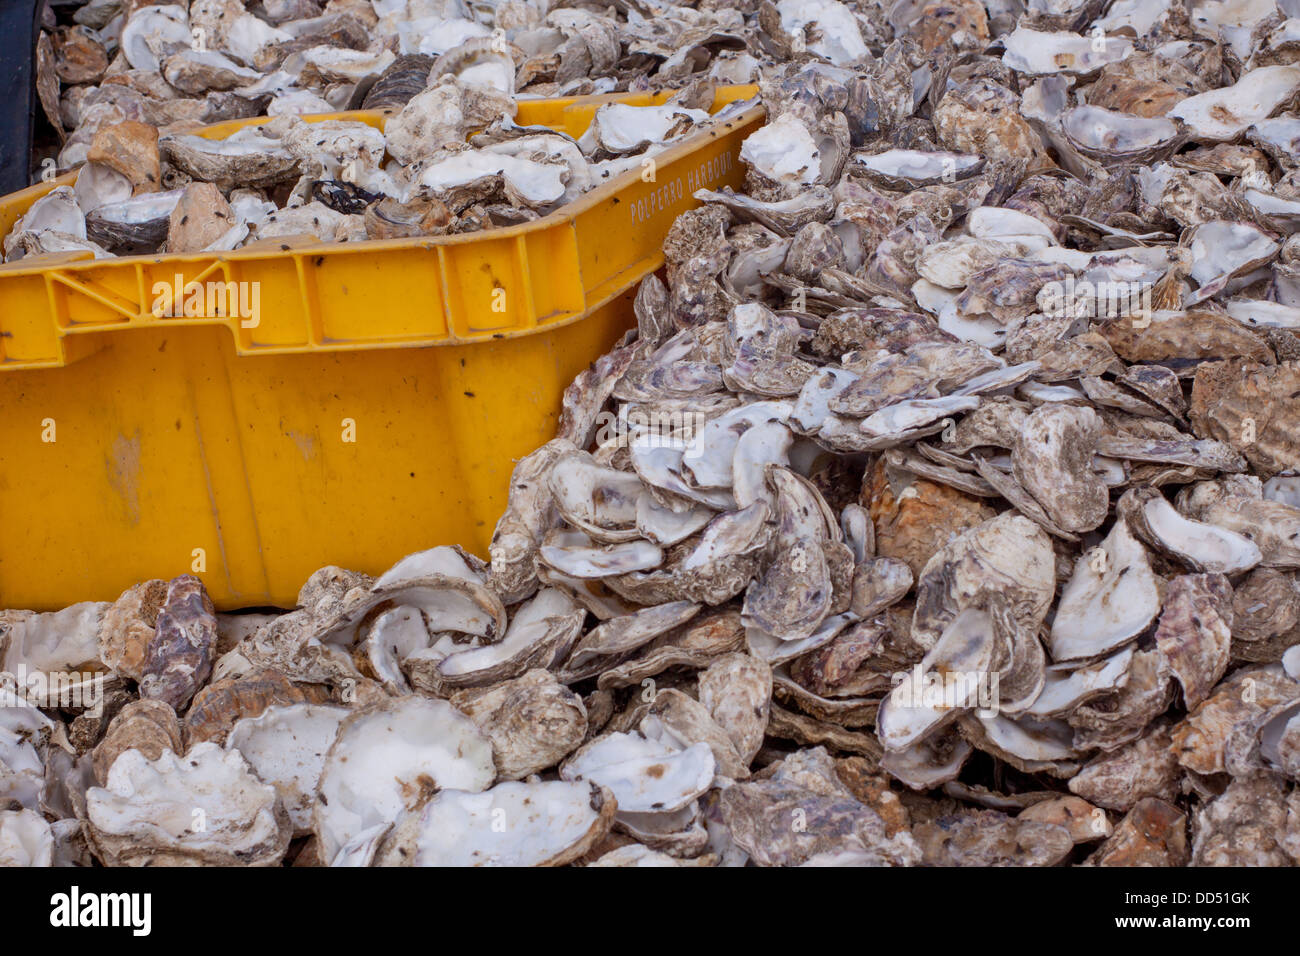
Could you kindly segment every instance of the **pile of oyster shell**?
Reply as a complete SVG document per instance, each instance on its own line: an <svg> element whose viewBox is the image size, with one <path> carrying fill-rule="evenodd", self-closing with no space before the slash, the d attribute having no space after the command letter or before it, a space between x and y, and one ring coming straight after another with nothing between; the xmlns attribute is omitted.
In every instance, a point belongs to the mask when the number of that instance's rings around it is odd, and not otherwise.
<svg viewBox="0 0 1300 956"><path fill-rule="evenodd" d="M745 4L675 4L652 0L633 0L609 6L549 3L542 0L181 0L89 0L67 17L46 19L39 57L42 104L53 125L68 135L59 166L81 162L96 127L130 118L161 128L263 115L272 116L398 106L423 89L430 67L530 98L575 96L618 91L680 88L699 78L718 83L751 83L763 53L749 51L756 34L755 9ZM794 16L808 0L782 0Z"/></svg>
<svg viewBox="0 0 1300 956"><path fill-rule="evenodd" d="M3 240L6 262L46 253L89 251L95 258L132 254L221 252L278 237L305 236L325 242L434 236L474 231L535 220L629 170L642 168L673 142L739 111L737 104L712 117L704 110L671 102L662 106L602 105L581 139L543 127L518 126L512 121L517 106L510 94L444 77L417 95L388 120L383 132L356 120L307 121L292 115L244 128L221 140L180 133L161 136L155 127L132 120L99 128L73 186L58 186L35 202Z"/></svg>
<svg viewBox="0 0 1300 956"><path fill-rule="evenodd" d="M34 207L3 241L5 261L46 253L89 251L95 256L228 251L261 240L301 234L326 242L467 232L536 219L661 151L705 120L715 84L753 80L759 61L745 49L753 31L738 10L631 4L620 14L520 0L472 5L456 0L195 0L179 3L91 0L61 24L49 15L38 48L38 86L43 110L60 137L60 149L41 166L46 173L80 168L75 188L60 187ZM517 99L664 89L683 90L665 107L608 106L580 140L548 129L516 126ZM358 122L303 123L297 116L351 109L390 110L384 133ZM275 119L218 141L195 135L206 124L265 115Z"/></svg>
<svg viewBox="0 0 1300 956"><path fill-rule="evenodd" d="M112 44L116 56L96 87L71 86L60 101L75 110L75 126L53 168L78 167L74 186L58 186L31 206L2 242L6 262L43 254L88 251L96 258L132 254L220 252L286 236L308 236L323 242L446 235L526 222L547 214L628 170L643 170L671 144L743 108L737 103L710 119L714 84L701 78L659 106L603 105L580 139L549 128L517 125L519 50L501 35L458 41L435 59L420 52L399 57L357 27L378 52L365 54L331 45L297 50L302 40L283 40L273 63L298 66L266 76L229 59L263 63L261 46L249 45L279 33L237 4L196 1L188 12L175 5L136 5ZM304 89L270 100L267 83L294 84L310 76L311 55L362 54L366 63L334 99L355 98L366 78L370 81L360 107L389 110L383 131L356 120L304 121L298 113L335 108ZM146 99L216 89L274 117L217 139L199 134L196 121L146 108ZM216 46L195 51L188 46L191 32ZM357 23L349 14L339 14L318 20ZM72 33L90 43L89 28L75 27Z"/></svg>
<svg viewBox="0 0 1300 956"><path fill-rule="evenodd" d="M55 613L0 612L0 671L74 674L103 690L99 708L14 693L0 723L0 863L219 863L317 865L1294 865L1300 861L1300 260L1297 163L1300 9L1268 3L1146 0L857 5L808 0L755 8L768 125L745 141L746 189L701 193L665 239L666 279L647 277L636 294L637 327L567 389L557 437L518 462L486 562L452 546L409 555L377 578L328 566L312 576L288 614L216 614L196 578L143 582L111 603L83 603Z"/></svg>

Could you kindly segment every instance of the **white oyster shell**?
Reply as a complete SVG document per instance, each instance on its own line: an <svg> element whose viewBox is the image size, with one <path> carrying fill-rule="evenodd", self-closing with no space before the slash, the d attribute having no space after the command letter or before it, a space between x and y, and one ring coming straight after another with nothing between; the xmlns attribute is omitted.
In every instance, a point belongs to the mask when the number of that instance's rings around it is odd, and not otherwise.
<svg viewBox="0 0 1300 956"><path fill-rule="evenodd" d="M1231 140L1247 130L1251 126L1267 118L1294 95L1300 86L1300 65L1259 67L1244 74L1235 84L1196 95L1183 100L1170 111L1169 116L1182 120L1197 139L1213 142Z"/></svg>
<svg viewBox="0 0 1300 956"><path fill-rule="evenodd" d="M607 832L617 803L608 790L589 782L553 781L531 783L519 782L503 783L479 794L447 789L399 822L386 841L378 862L382 865L427 866L561 866L581 856Z"/></svg>
<svg viewBox="0 0 1300 956"><path fill-rule="evenodd" d="M856 19L848 6L835 0L780 0L777 6L782 28L803 38L806 30L811 39L806 44L807 51L826 58L838 66L857 62L871 54L864 40Z"/></svg>
<svg viewBox="0 0 1300 956"><path fill-rule="evenodd" d="M581 748L562 765L560 775L563 780L587 780L612 790L621 812L643 813L676 811L686 806L710 787L717 764L707 743L698 743L682 750L661 741L650 740L639 734L611 733L596 739Z"/></svg>
<svg viewBox="0 0 1300 956"><path fill-rule="evenodd" d="M314 828L322 860L331 862L339 851L361 833L383 823L394 823L403 811L413 809L435 789L484 790L493 783L496 774L490 740L470 720L445 701L403 696L351 715L342 724L323 766L314 813Z"/></svg>
<svg viewBox="0 0 1300 956"><path fill-rule="evenodd" d="M1121 517L1100 545L1077 560L1073 574L1062 592L1048 642L1052 659L1057 662L1097 658L1138 637L1151 623L1160 610L1160 593L1145 549Z"/></svg>
<svg viewBox="0 0 1300 956"><path fill-rule="evenodd" d="M319 780L326 756L335 739L340 724L349 712L345 707L302 703L289 705L273 705L257 716L236 721L226 741L226 750L239 751L259 779L275 787L297 836L310 833L312 825L312 809Z"/></svg>
<svg viewBox="0 0 1300 956"><path fill-rule="evenodd" d="M1087 74L1099 69L1104 65L1124 59L1133 50L1133 41L1123 36L1105 37L1101 42L1069 32L1043 32L1021 26L1003 39L1005 50L1001 62L1013 69L1026 74Z"/></svg>
<svg viewBox="0 0 1300 956"><path fill-rule="evenodd" d="M816 142L806 126L791 114L784 114L749 136L742 145L740 158L766 177L777 182L793 185L803 185L815 183L821 171L821 156Z"/></svg>
<svg viewBox="0 0 1300 956"><path fill-rule="evenodd" d="M54 839L50 826L42 816L28 809L0 811L0 867L49 867L53 865Z"/></svg>
<svg viewBox="0 0 1300 956"><path fill-rule="evenodd" d="M137 750L127 750L114 761L104 788L92 788L86 792L86 809L90 836L98 856L110 865L237 865L272 866L278 864L287 848L292 828L274 788L257 780L240 754L224 751L216 743L204 742L194 746L183 759L168 750L152 762Z"/></svg>

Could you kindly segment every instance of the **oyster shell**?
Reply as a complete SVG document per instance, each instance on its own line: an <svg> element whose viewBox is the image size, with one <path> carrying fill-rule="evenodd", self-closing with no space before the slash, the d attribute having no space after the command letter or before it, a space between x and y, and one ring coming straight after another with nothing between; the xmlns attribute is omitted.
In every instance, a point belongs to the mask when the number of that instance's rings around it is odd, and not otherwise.
<svg viewBox="0 0 1300 956"><path fill-rule="evenodd" d="M1137 638L1151 623L1161 608L1160 590L1145 549L1131 531L1126 521L1121 517L1097 548L1079 558L1070 579L1062 592L1048 643L1049 650L1055 662L1090 660L1103 656Z"/></svg>
<svg viewBox="0 0 1300 956"><path fill-rule="evenodd" d="M917 598L910 638L926 650L936 646L942 633L964 608L978 606L989 592L1000 592L1009 599L1017 622L1034 632L1044 621L1055 593L1055 561L1048 536L1025 517L1006 512L959 535L930 558L916 579Z"/></svg>
<svg viewBox="0 0 1300 956"><path fill-rule="evenodd" d="M1209 142L1221 142L1234 139L1256 123L1269 117L1281 106L1291 100L1300 86L1300 65L1260 67L1244 73L1233 85L1186 98L1170 110L1168 115L1183 121L1198 140Z"/></svg>
<svg viewBox="0 0 1300 956"><path fill-rule="evenodd" d="M44 818L31 810L24 809L0 811L0 866L11 867L48 867L53 865L55 843L51 828Z"/></svg>
<svg viewBox="0 0 1300 956"><path fill-rule="evenodd" d="M1083 155L1096 160L1108 162L1121 162L1125 161L1146 162L1165 157L1177 147L1180 138L1179 129L1173 121L1160 117L1146 118L1089 105L1071 108L1061 118L1062 132L1071 145Z"/></svg>
<svg viewBox="0 0 1300 956"><path fill-rule="evenodd" d="M560 776L565 781L589 781L613 792L621 813L663 813L682 809L708 789L715 775L716 763L709 745L703 742L692 744L684 749L636 734L615 732L598 738L584 745L561 765Z"/></svg>
<svg viewBox="0 0 1300 956"><path fill-rule="evenodd" d="M87 828L94 854L110 865L230 865L272 866L279 863L287 849L292 827L273 787L259 782L239 753L222 751L216 744L204 742L191 749L183 760L168 750L152 761L136 750L125 751L112 765L105 788L92 788L86 792Z"/></svg>
<svg viewBox="0 0 1300 956"><path fill-rule="evenodd" d="M395 823L403 812L415 809L438 789L479 792L491 786L496 776L491 740L469 719L445 701L410 696L391 699L352 714L341 723L322 767L313 810L313 827L322 860L330 862L355 839L377 827Z"/></svg>
<svg viewBox="0 0 1300 956"><path fill-rule="evenodd" d="M472 719L491 741L499 780L518 780L555 765L583 742L588 731L588 714L582 700L545 670L535 668L515 679L504 681L485 691L466 690L454 694L451 702Z"/></svg>
<svg viewBox="0 0 1300 956"><path fill-rule="evenodd" d="M608 831L617 804L610 791L591 783L555 781L528 783L507 781L479 794L446 789L421 808L407 813L385 839L376 860L376 865L427 866L561 866L584 856Z"/></svg>
<svg viewBox="0 0 1300 956"><path fill-rule="evenodd" d="M248 127L224 139L216 140L180 133L159 138L159 150L165 160L196 180L210 182L225 191L239 187L260 188L274 186L292 179L297 170L298 160L274 138L264 134L256 127Z"/></svg>
<svg viewBox="0 0 1300 956"><path fill-rule="evenodd" d="M1154 866L1165 867L1186 865L1189 858L1186 815L1172 804L1154 797L1141 799L1115 827L1113 833L1087 861L1085 865L1100 866Z"/></svg>
<svg viewBox="0 0 1300 956"><path fill-rule="evenodd" d="M120 755L131 750L137 751L148 760L159 760L165 752L183 753L185 749L182 745L182 731L175 712L163 701L137 700L128 703L114 716L103 737L94 749L92 764L95 778L99 786L106 785L113 765Z"/></svg>
<svg viewBox="0 0 1300 956"><path fill-rule="evenodd" d="M1084 75L1095 72L1108 63L1124 60L1132 50L1132 42L1123 36L1106 37L1104 43L1096 44L1090 39L1066 31L1044 32L1021 26L1002 39L1005 49L1002 59L1004 64L1019 72L1032 75L1063 73L1067 74Z"/></svg>
<svg viewBox="0 0 1300 956"><path fill-rule="evenodd" d="M1067 531L1080 532L1093 530L1105 521L1109 506L1109 497L1105 485L1092 469L1091 464L1103 426L1102 420L1092 409L1050 404L1036 409L1025 421L1012 452L1014 472L1018 481L1040 504L1054 523Z"/></svg>
<svg viewBox="0 0 1300 956"><path fill-rule="evenodd" d="M1217 573L1230 575L1251 569L1262 560L1262 553L1257 545L1248 538L1229 530L1186 518L1155 489L1144 488L1128 491L1118 505L1119 511L1135 534L1150 547L1184 564L1193 571Z"/></svg>

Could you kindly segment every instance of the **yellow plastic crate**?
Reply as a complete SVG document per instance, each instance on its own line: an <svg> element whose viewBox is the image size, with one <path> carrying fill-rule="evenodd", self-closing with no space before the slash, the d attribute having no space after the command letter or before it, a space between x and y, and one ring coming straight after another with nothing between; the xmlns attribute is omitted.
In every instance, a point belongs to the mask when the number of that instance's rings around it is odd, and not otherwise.
<svg viewBox="0 0 1300 956"><path fill-rule="evenodd" d="M515 461L553 436L564 387L632 324L631 296L638 281L662 265L662 239L677 215L695 205L694 190L741 183L740 143L763 121L757 106L656 156L654 181L633 171L533 223L463 236L336 244L289 238L221 254L140 256L96 261L83 254L0 265L0 606L51 610L82 599L110 600L139 579L197 572L219 607L292 606L305 577L325 563L377 574L407 552L457 542L484 556ZM174 283L259 282L260 322L246 329L238 316L155 316L154 283ZM518 120L581 135L603 102L658 103L668 94L521 102ZM0 234L6 233L32 202L71 176L0 199ZM713 108L753 95L753 87L722 88ZM349 113L317 118L361 118L381 128L386 113ZM204 135L225 136L254 119L211 127Z"/></svg>

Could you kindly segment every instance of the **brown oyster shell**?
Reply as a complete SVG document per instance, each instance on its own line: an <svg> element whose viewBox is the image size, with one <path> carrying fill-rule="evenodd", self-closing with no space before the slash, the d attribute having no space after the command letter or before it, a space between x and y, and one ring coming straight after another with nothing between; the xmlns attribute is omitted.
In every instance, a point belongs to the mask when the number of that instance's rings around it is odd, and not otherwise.
<svg viewBox="0 0 1300 956"><path fill-rule="evenodd" d="M158 130L154 126L132 120L102 127L96 132L87 155L87 161L104 165L127 177L134 187L133 195L160 191L162 177Z"/></svg>
<svg viewBox="0 0 1300 956"><path fill-rule="evenodd" d="M214 608L200 580L192 575L184 575L169 581L166 601L158 613L154 636L147 648L140 683L141 697L164 700L174 708L183 708L210 676L214 649L217 641L217 628Z"/></svg>
<svg viewBox="0 0 1300 956"><path fill-rule="evenodd" d="M1286 675L1279 665L1274 665L1238 669L1215 688L1214 692L1176 725L1172 732L1173 750L1180 764L1190 770L1206 775L1225 772L1225 745L1236 726L1257 718L1274 706L1300 697L1300 683Z"/></svg>
<svg viewBox="0 0 1300 956"><path fill-rule="evenodd" d="M131 586L106 611L100 625L99 635L100 659L118 674L138 682L142 677L148 646L153 639L158 615L166 601L168 584L159 578Z"/></svg>
<svg viewBox="0 0 1300 956"><path fill-rule="evenodd" d="M947 866L1054 866L1066 858L1073 849L1074 839L1067 828L1058 824L1015 818L994 810L976 810L920 823L911 831L921 848L925 865Z"/></svg>
<svg viewBox="0 0 1300 956"><path fill-rule="evenodd" d="M900 831L890 836L887 824L874 810L847 795L822 794L791 783L769 780L736 784L721 793L720 810L733 840L760 866L800 865L821 854L853 850L880 865L914 865L921 862L921 854L909 834Z"/></svg>
<svg viewBox="0 0 1300 956"><path fill-rule="evenodd" d="M1117 824L1111 837L1086 861L1085 865L1134 867L1139 866L1164 867L1185 866L1189 859L1186 815L1175 806L1156 797L1148 797L1139 801L1127 815Z"/></svg>
<svg viewBox="0 0 1300 956"><path fill-rule="evenodd" d="M472 719L491 741L499 780L519 780L556 764L584 742L588 728L587 709L580 698L544 670L534 669L515 679L505 681L483 690L463 690L452 695L451 703Z"/></svg>
<svg viewBox="0 0 1300 956"><path fill-rule="evenodd" d="M1234 779L1221 795L1205 804L1192 818L1192 863L1198 866L1293 866L1300 862L1289 850L1295 850L1284 841L1288 828L1288 810L1285 785L1277 775L1262 775L1253 779Z"/></svg>
<svg viewBox="0 0 1300 956"><path fill-rule="evenodd" d="M225 739L237 720L259 716L268 706L301 703L326 703L331 699L328 690L318 685L298 686L276 670L265 669L252 672L248 676L217 681L196 694L185 717L184 728L188 747L207 740L224 745Z"/></svg>
<svg viewBox="0 0 1300 956"><path fill-rule="evenodd" d="M877 554L897 559L906 564L914 577L919 576L928 561L953 537L978 526L996 513L983 500L946 485L915 477L907 486L896 490L886 477L884 462L880 460L864 482L861 502L869 511L874 525Z"/></svg>
<svg viewBox="0 0 1300 956"><path fill-rule="evenodd" d="M1154 313L1148 325L1138 317L1124 317L1099 325L1098 330L1119 356L1130 362L1155 362L1171 368L1186 376L1201 362L1217 360L1228 354L1266 365L1275 365L1274 353L1258 336L1227 316L1205 311Z"/></svg>
<svg viewBox="0 0 1300 956"><path fill-rule="evenodd" d="M1029 821L1060 826L1067 830L1075 844L1091 842L1109 837L1114 830L1105 812L1087 801L1074 796L1059 796L1049 798L1033 804L1022 811L1015 817L1019 821Z"/></svg>
<svg viewBox="0 0 1300 956"><path fill-rule="evenodd" d="M1071 792L1101 807L1128 812L1143 798L1154 796L1171 803L1177 798L1182 772L1172 748L1171 726L1166 725L1112 752L1099 754L1068 782Z"/></svg>
<svg viewBox="0 0 1300 956"><path fill-rule="evenodd" d="M1191 709L1205 699L1226 671L1229 661L1233 621L1232 588L1226 576L1219 574L1181 575L1170 582L1155 637L1157 647L1169 665L1170 672L1182 687L1185 705Z"/></svg>
<svg viewBox="0 0 1300 956"><path fill-rule="evenodd" d="M764 663L746 654L732 653L714 660L699 676L699 700L731 739L744 764L751 762L761 746L766 729L772 692L771 669Z"/></svg>
<svg viewBox="0 0 1300 956"><path fill-rule="evenodd" d="M1284 470L1300 468L1300 421L1296 417L1295 395L1300 391L1300 362L1292 361L1263 365L1234 361L1205 363L1198 368L1193 385L1189 418L1197 435L1226 442L1246 457L1255 473L1266 478Z"/></svg>
<svg viewBox="0 0 1300 956"><path fill-rule="evenodd" d="M170 217L167 240L167 251L174 253L189 253L200 252L213 244L237 222L229 205L216 186L209 183L190 183L185 188Z"/></svg>
<svg viewBox="0 0 1300 956"><path fill-rule="evenodd" d="M1104 424L1092 409L1060 405L1044 405L1032 413L1025 422L1012 453L1016 478L1037 500L1055 524L1067 531L1082 532L1095 529L1107 518L1109 497L1106 487L1092 469L1092 459Z"/></svg>
<svg viewBox="0 0 1300 956"><path fill-rule="evenodd" d="M155 760L167 749L179 755L183 752L181 728L173 709L161 700L137 700L127 704L110 723L107 732L93 752L93 765L95 778L100 786L105 785L112 764L122 752L131 749L140 750L149 760Z"/></svg>

